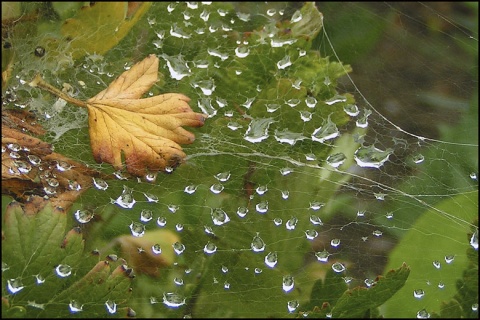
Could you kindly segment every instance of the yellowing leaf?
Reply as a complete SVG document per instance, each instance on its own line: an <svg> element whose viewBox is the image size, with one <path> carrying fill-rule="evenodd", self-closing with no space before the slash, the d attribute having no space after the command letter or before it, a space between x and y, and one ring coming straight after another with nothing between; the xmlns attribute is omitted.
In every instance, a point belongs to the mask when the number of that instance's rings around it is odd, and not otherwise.
<svg viewBox="0 0 480 320"><path fill-rule="evenodd" d="M127 171L135 176L145 175L148 170L153 171L164 170L167 166L176 167L186 156L179 144L185 144L192 143L196 136L181 127L184 126L202 127L206 116L192 111L188 104L189 98L181 94L172 93L141 99L140 98L157 80L159 59L154 55L150 55L127 71L111 83L109 87L87 101L87 106L89 114L89 127L92 150L96 161L110 163L117 169L122 168L121 151L125 158Z"/></svg>

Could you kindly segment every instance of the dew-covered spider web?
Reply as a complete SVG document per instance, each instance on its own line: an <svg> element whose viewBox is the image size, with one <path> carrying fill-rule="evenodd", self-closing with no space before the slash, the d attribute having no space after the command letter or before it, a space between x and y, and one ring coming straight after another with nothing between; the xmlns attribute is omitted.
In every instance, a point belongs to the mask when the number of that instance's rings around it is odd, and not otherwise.
<svg viewBox="0 0 480 320"><path fill-rule="evenodd" d="M325 277L337 277L343 289L374 288L380 276L405 264L411 269L406 284L377 311L385 317L427 317L441 311L440 301L450 301L459 290L456 284L470 264L467 253L478 249L478 7L468 3L419 4L267 3L154 2L121 41L106 53L88 52L88 45L75 47L69 38L52 43L53 33L51 23L39 21L38 34L29 36L14 28L2 36L4 48L8 40L18 57L9 83L2 93L3 108L32 110L47 131L44 140L54 145L55 151L103 173L115 174L113 179L94 179L94 186L78 199L68 214L71 227L80 225L85 241L85 255L116 255L124 259L135 274L129 300L118 306L130 306L139 317L337 317L346 313L329 294L335 294L335 287L319 287ZM193 111L209 115L202 128L185 128L196 134L195 143L182 146L187 156L183 164L137 178L94 161L89 144L87 112L28 84L38 72L52 85L84 101L106 88L116 77L151 53L160 58L160 79L147 96L173 92L185 94ZM478 316L478 288L457 301L471 317ZM21 279L24 287L39 285L26 272L19 277L11 267L7 279ZM27 310L46 315L49 303L30 299ZM65 304L65 312L82 314L92 306L77 299L74 306ZM100 30L82 35L87 43L107 41ZM72 266L73 276L87 273L93 265ZM106 313L97 316L115 313L112 302L98 301ZM15 294L3 280L2 295L15 299ZM53 6L49 20L60 19ZM55 197L51 188L43 196ZM311 292L324 292L317 300Z"/></svg>

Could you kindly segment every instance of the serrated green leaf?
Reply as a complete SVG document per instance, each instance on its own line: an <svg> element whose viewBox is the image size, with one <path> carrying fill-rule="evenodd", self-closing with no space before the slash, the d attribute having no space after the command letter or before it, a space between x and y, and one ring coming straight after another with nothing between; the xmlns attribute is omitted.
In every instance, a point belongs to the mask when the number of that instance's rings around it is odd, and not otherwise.
<svg viewBox="0 0 480 320"><path fill-rule="evenodd" d="M332 316L340 318L344 318L363 317L371 309L378 307L391 298L397 291L403 287L410 273L410 269L404 263L399 269L389 271L385 276L379 276L376 280L376 284L370 288L362 287L357 287L347 291L339 298L332 311Z"/></svg>

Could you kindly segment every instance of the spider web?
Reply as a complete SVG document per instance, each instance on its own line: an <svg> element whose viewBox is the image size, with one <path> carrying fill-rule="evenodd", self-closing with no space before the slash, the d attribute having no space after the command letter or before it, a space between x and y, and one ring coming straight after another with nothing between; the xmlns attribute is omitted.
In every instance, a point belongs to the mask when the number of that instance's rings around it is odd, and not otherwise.
<svg viewBox="0 0 480 320"><path fill-rule="evenodd" d="M26 85L40 69L56 87L68 82L77 98L87 99L105 88L113 79L151 52L160 57L162 78L150 94L177 92L190 96L192 109L209 115L203 128L195 129L196 143L184 147L186 162L171 172L154 173L142 179L130 178L107 181L108 189L91 189L72 208L72 224L83 226L89 250L122 255L137 273L129 305L142 317L268 317L284 317L313 311L307 307L313 285L331 269L340 274L349 287L371 287L377 276L404 263L425 268L422 274L409 278L410 299L406 301L396 297L380 309L387 316L397 316L404 303L412 306L412 317L421 311L438 312L438 300L452 298L456 283L467 263L466 250L476 243L466 235L477 229L478 120L477 75L478 37L468 4L318 4L324 18L317 35L311 22L301 28L302 20L315 19L295 4L155 3L124 40L103 56L91 53L77 63L67 54L54 61L32 57L31 50L48 37L48 32L17 46L29 55L22 59L11 89L17 96L16 108L27 106L41 117L56 151L104 172L113 172L108 165L94 163L88 143L87 116L84 110L59 102ZM73 217L76 210L90 210L95 218L84 224ZM166 261L162 263L144 256L158 256L150 244L158 244ZM417 240L405 245L411 250L394 253L404 239L411 235ZM124 235L135 235L141 242L128 242ZM411 288L424 292L415 298ZM308 70L323 70L314 75Z"/></svg>

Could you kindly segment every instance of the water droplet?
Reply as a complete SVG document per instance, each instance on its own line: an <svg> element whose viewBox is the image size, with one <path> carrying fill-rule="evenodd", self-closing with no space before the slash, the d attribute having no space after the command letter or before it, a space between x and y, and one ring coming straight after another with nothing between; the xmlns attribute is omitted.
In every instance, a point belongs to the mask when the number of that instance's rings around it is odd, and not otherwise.
<svg viewBox="0 0 480 320"><path fill-rule="evenodd" d="M237 215L241 218L244 218L248 212L249 211L248 208L244 207L238 207L237 211Z"/></svg>
<svg viewBox="0 0 480 320"><path fill-rule="evenodd" d="M364 115L356 121L356 126L360 128L364 128L368 127L368 117L371 115L372 111L367 109L365 110L364 111Z"/></svg>
<svg viewBox="0 0 480 320"><path fill-rule="evenodd" d="M160 245L158 244L154 244L154 246L153 244L151 248L153 253L153 254L157 255L162 253L162 250Z"/></svg>
<svg viewBox="0 0 480 320"><path fill-rule="evenodd" d="M345 162L346 158L346 156L342 153L337 153L330 155L326 160L327 164L335 168L337 168Z"/></svg>
<svg viewBox="0 0 480 320"><path fill-rule="evenodd" d="M424 309L423 309L417 312L417 319L426 319L430 318L430 314Z"/></svg>
<svg viewBox="0 0 480 320"><path fill-rule="evenodd" d="M305 102L307 106L307 107L311 108L315 108L316 104L317 104L317 100L316 98L312 96L308 96L305 100Z"/></svg>
<svg viewBox="0 0 480 320"><path fill-rule="evenodd" d="M445 285L444 283L440 281L438 284L438 288L441 289L442 289L446 286Z"/></svg>
<svg viewBox="0 0 480 320"><path fill-rule="evenodd" d="M317 201L312 201L314 202L310 202L310 209L315 210L315 211L318 210L324 206L325 206L325 204L321 202Z"/></svg>
<svg viewBox="0 0 480 320"><path fill-rule="evenodd" d="M118 180L128 180L128 176L127 178L121 171L117 171L113 173Z"/></svg>
<svg viewBox="0 0 480 320"><path fill-rule="evenodd" d="M247 100L241 105L247 109L249 109L254 101L255 99L255 97L251 97L253 98L247 98Z"/></svg>
<svg viewBox="0 0 480 320"><path fill-rule="evenodd" d="M216 252L217 248L217 246L213 243L209 241L209 243L208 241L204 248L204 252L207 254L212 254Z"/></svg>
<svg viewBox="0 0 480 320"><path fill-rule="evenodd" d="M379 230L374 230L372 233L374 236L379 237L383 235L383 232Z"/></svg>
<svg viewBox="0 0 480 320"><path fill-rule="evenodd" d="M69 304L69 308L71 313L75 313L83 311L83 304L81 304L75 300L71 300Z"/></svg>
<svg viewBox="0 0 480 320"><path fill-rule="evenodd" d="M287 304L287 308L290 313L292 313L298 308L299 304L300 303L296 300L291 300L293 301L288 301Z"/></svg>
<svg viewBox="0 0 480 320"><path fill-rule="evenodd" d="M36 281L36 283L39 285L44 283L45 281L45 279L42 275L39 274L35 275Z"/></svg>
<svg viewBox="0 0 480 320"><path fill-rule="evenodd" d="M64 264L59 264L55 269L57 275L62 278L70 276L72 272L72 268L68 265Z"/></svg>
<svg viewBox="0 0 480 320"><path fill-rule="evenodd" d="M153 194L148 193L144 193L144 195L146 198L148 202L153 202L157 203L159 200L157 196Z"/></svg>
<svg viewBox="0 0 480 320"><path fill-rule="evenodd" d="M224 186L222 184L218 183L217 184L213 184L210 188L210 191L215 194L218 194L222 192L224 188Z"/></svg>
<svg viewBox="0 0 480 320"><path fill-rule="evenodd" d="M308 240L312 240L316 238L318 236L318 232L315 230L306 230L305 233L306 237Z"/></svg>
<svg viewBox="0 0 480 320"><path fill-rule="evenodd" d="M229 180L231 175L229 171L225 172L222 172L215 175L214 177L221 182L225 182Z"/></svg>
<svg viewBox="0 0 480 320"><path fill-rule="evenodd" d="M276 226L280 226L282 223L282 219L278 217L275 217L273 221Z"/></svg>
<svg viewBox="0 0 480 320"><path fill-rule="evenodd" d="M438 260L434 260L436 261L433 261L433 265L436 269L440 269L441 268L441 264Z"/></svg>
<svg viewBox="0 0 480 320"><path fill-rule="evenodd" d="M420 289L415 289L417 290L414 290L413 294L415 298L419 299L423 298L425 294L424 290Z"/></svg>
<svg viewBox="0 0 480 320"><path fill-rule="evenodd" d="M44 189L45 193L48 195L53 195L57 193L54 187L49 186L45 186Z"/></svg>
<svg viewBox="0 0 480 320"><path fill-rule="evenodd" d="M208 54L215 57L219 57L222 61L225 61L230 56L226 53L223 53L216 49L207 49Z"/></svg>
<svg viewBox="0 0 480 320"><path fill-rule="evenodd" d="M229 216L225 213L225 211L219 208L216 208L211 210L211 214L212 220L215 225L222 225L230 221L230 220Z"/></svg>
<svg viewBox="0 0 480 320"><path fill-rule="evenodd" d="M265 184L264 186L260 186L256 188L256 191L258 195L262 195L266 193L268 190L268 188Z"/></svg>
<svg viewBox="0 0 480 320"><path fill-rule="evenodd" d="M21 151L22 149L20 145L16 143L9 143L5 146L12 151L18 152L16 151Z"/></svg>
<svg viewBox="0 0 480 320"><path fill-rule="evenodd" d="M329 115L327 120L325 121L324 122L322 126L314 130L311 137L313 141L317 141L321 143L322 143L327 140L330 140L337 137L340 133L335 123L331 121L330 116L331 115Z"/></svg>
<svg viewBox="0 0 480 320"><path fill-rule="evenodd" d="M375 280L371 279L368 279L368 278L364 280L365 285L369 288L370 287L371 287L376 284Z"/></svg>
<svg viewBox="0 0 480 320"><path fill-rule="evenodd" d="M323 225L323 223L319 217L315 215L311 215L310 218L310 222L314 225Z"/></svg>
<svg viewBox="0 0 480 320"><path fill-rule="evenodd" d="M300 116L302 120L302 121L307 122L311 120L313 115L311 112L307 111L300 111Z"/></svg>
<svg viewBox="0 0 480 320"><path fill-rule="evenodd" d="M180 54L177 56L169 56L165 54L163 54L159 56L162 57L165 61L169 70L171 78L176 80L180 80L186 76L190 76L191 72L191 69L189 68L182 55Z"/></svg>
<svg viewBox="0 0 480 320"><path fill-rule="evenodd" d="M202 80L191 83L194 88L200 88L202 91L204 95L209 96L214 92L216 87L214 83L214 80L210 78L211 79L206 80Z"/></svg>
<svg viewBox="0 0 480 320"><path fill-rule="evenodd" d="M168 204L167 207L170 212L174 213L181 207L178 205L172 204Z"/></svg>
<svg viewBox="0 0 480 320"><path fill-rule="evenodd" d="M471 238L470 239L470 245L476 250L478 250L478 229L475 229L477 230L473 233Z"/></svg>
<svg viewBox="0 0 480 320"><path fill-rule="evenodd" d="M199 107L205 115L206 113L209 118L210 118L215 116L217 112L217 109L214 108L211 102L211 99L209 98L202 98L197 101L198 108Z"/></svg>
<svg viewBox="0 0 480 320"><path fill-rule="evenodd" d="M163 303L167 306L171 308L177 308L183 305L185 305L186 302L184 297L176 293L164 293L163 296Z"/></svg>
<svg viewBox="0 0 480 320"><path fill-rule="evenodd" d="M200 17L203 21L207 22L209 18L210 12L205 9L204 9L200 15Z"/></svg>
<svg viewBox="0 0 480 320"><path fill-rule="evenodd" d="M156 180L157 176L157 172L150 172L145 175L145 180L149 182L154 182ZM167 170L166 167L165 170Z"/></svg>
<svg viewBox="0 0 480 320"><path fill-rule="evenodd" d="M393 151L392 149L388 149L384 151L377 148L371 145L367 147L362 146L355 151L354 158L357 164L361 167L365 167L380 168L388 159L390 155Z"/></svg>
<svg viewBox="0 0 480 320"><path fill-rule="evenodd" d="M161 216L157 218L157 222L158 226L163 227L166 225L167 221L165 217Z"/></svg>
<svg viewBox="0 0 480 320"><path fill-rule="evenodd" d="M325 263L328 262L328 259L330 255L330 253L324 249L324 250L320 252L316 252L315 255L318 261Z"/></svg>
<svg viewBox="0 0 480 320"><path fill-rule="evenodd" d="M425 158L424 157L422 154L417 154L412 156L412 160L415 164L419 164L423 162Z"/></svg>
<svg viewBox="0 0 480 320"><path fill-rule="evenodd" d="M358 115L360 112L357 106L358 105L352 104L347 104L349 105L345 105L343 109L344 109L345 113L346 113L350 116L354 117Z"/></svg>
<svg viewBox="0 0 480 320"><path fill-rule="evenodd" d="M230 282L229 284L226 280L224 283L224 289L228 290L229 288L230 290Z"/></svg>
<svg viewBox="0 0 480 320"><path fill-rule="evenodd" d="M345 96L341 95L336 95L331 98L325 101L325 104L330 105L336 104L337 103L346 102L347 100L347 98Z"/></svg>
<svg viewBox="0 0 480 320"><path fill-rule="evenodd" d="M21 278L17 278L15 279L11 279L7 280L7 287L9 291L13 294L14 294L20 291L24 288Z"/></svg>
<svg viewBox="0 0 480 320"><path fill-rule="evenodd" d="M291 22L291 23L295 23L301 20L302 18L302 13L298 10L292 15Z"/></svg>
<svg viewBox="0 0 480 320"><path fill-rule="evenodd" d="M182 254L185 250L186 249L185 245L184 245L181 243L177 241L178 242L173 243L172 246L176 254L178 255Z"/></svg>
<svg viewBox="0 0 480 320"><path fill-rule="evenodd" d="M37 303L34 301L27 301L27 305L31 307L43 310L45 309L45 304L41 304Z"/></svg>
<svg viewBox="0 0 480 320"><path fill-rule="evenodd" d="M176 277L176 278L173 279L174 284L178 286L182 286L184 284L184 280L181 278Z"/></svg>
<svg viewBox="0 0 480 320"><path fill-rule="evenodd" d="M133 189L130 188L126 186L125 185L122 194L113 202L123 208L130 209L133 207L136 202L136 201L133 196Z"/></svg>
<svg viewBox="0 0 480 320"><path fill-rule="evenodd" d="M294 287L294 277L290 275L285 275L284 277L283 275L282 288L285 292L287 292L291 291Z"/></svg>
<svg viewBox="0 0 480 320"><path fill-rule="evenodd" d="M296 133L286 130L288 129L283 129L282 131L276 130L275 131L275 135L274 135L276 140L281 143L287 143L291 145L295 145L296 142L299 141L306 139L301 133Z"/></svg>
<svg viewBox="0 0 480 320"><path fill-rule="evenodd" d="M264 271L260 268L255 268L254 270L255 274L259 274L263 272Z"/></svg>
<svg viewBox="0 0 480 320"><path fill-rule="evenodd" d="M289 55L287 55L279 61L277 63L277 68L280 69L284 69L292 65L292 63Z"/></svg>
<svg viewBox="0 0 480 320"><path fill-rule="evenodd" d="M338 247L340 245L341 241L340 239L336 238L334 239L332 239L330 243L332 247Z"/></svg>
<svg viewBox="0 0 480 320"><path fill-rule="evenodd" d="M74 212L74 216L76 220L80 223L84 224L89 222L90 221L91 221L94 216L94 214L92 211L88 210L78 210Z"/></svg>
<svg viewBox="0 0 480 320"><path fill-rule="evenodd" d="M266 245L261 237L260 238L258 231L256 235L253 239L251 243L251 247L252 251L256 252L260 252L265 250Z"/></svg>
<svg viewBox="0 0 480 320"><path fill-rule="evenodd" d="M282 192L281 190L282 198L284 199L288 199L289 197L289 191L287 190L283 190Z"/></svg>
<svg viewBox="0 0 480 320"><path fill-rule="evenodd" d="M472 308L471 306L472 311L477 312L478 310L478 303L476 303L472 304Z"/></svg>
<svg viewBox="0 0 480 320"><path fill-rule="evenodd" d="M117 310L117 305L114 301L108 300L105 303L106 308L109 314L115 314Z"/></svg>
<svg viewBox="0 0 480 320"><path fill-rule="evenodd" d="M300 99L294 98L287 100L285 103L291 107L295 107L300 103Z"/></svg>
<svg viewBox="0 0 480 320"><path fill-rule="evenodd" d="M335 272L340 273L346 270L345 266L342 263L338 262L334 262L336 263L332 264L332 270Z"/></svg>
<svg viewBox="0 0 480 320"><path fill-rule="evenodd" d="M276 111L280 108L280 105L278 104L265 104L267 112L272 113Z"/></svg>
<svg viewBox="0 0 480 320"><path fill-rule="evenodd" d="M227 267L223 265L222 264L221 270L223 273L227 273L228 271L228 267Z"/></svg>
<svg viewBox="0 0 480 320"><path fill-rule="evenodd" d="M145 233L145 225L142 224L138 222L132 222L129 226L130 229L133 236L136 237L143 237Z"/></svg>
<svg viewBox="0 0 480 320"><path fill-rule="evenodd" d="M264 212L265 214L268 210L268 201L261 201L263 202L259 202L256 206L256 211L263 214Z"/></svg>
<svg viewBox="0 0 480 320"><path fill-rule="evenodd" d="M234 131L240 129L244 127L238 123L234 121L232 121L227 124L227 126L228 128Z"/></svg>
<svg viewBox="0 0 480 320"><path fill-rule="evenodd" d="M21 160L15 160L14 163L16 167L20 173L27 174L31 171L32 167L31 164L25 161Z"/></svg>
<svg viewBox="0 0 480 320"><path fill-rule="evenodd" d="M108 187L108 185L106 181L100 178L93 178L93 183L96 188L100 190L106 190Z"/></svg>
<svg viewBox="0 0 480 320"><path fill-rule="evenodd" d="M143 209L140 214L140 221L145 223L151 221L153 218L153 212L151 210Z"/></svg>
<svg viewBox="0 0 480 320"><path fill-rule="evenodd" d="M285 225L287 230L294 230L298 221L298 219L294 217L291 218L287 221Z"/></svg>
<svg viewBox="0 0 480 320"><path fill-rule="evenodd" d="M277 254L276 252L269 252L265 257L265 263L268 267L273 268L274 268L277 263L278 263L278 259Z"/></svg>
<svg viewBox="0 0 480 320"><path fill-rule="evenodd" d="M281 169L280 168L280 173L284 176L289 174L293 172L293 169L291 168L286 167Z"/></svg>
<svg viewBox="0 0 480 320"><path fill-rule="evenodd" d="M30 162L33 166L37 166L41 164L41 158L36 155L28 155L27 157Z"/></svg>
<svg viewBox="0 0 480 320"><path fill-rule="evenodd" d="M305 153L305 157L307 161L315 161L317 159L315 155L316 154L310 153L306 154Z"/></svg>
<svg viewBox="0 0 480 320"><path fill-rule="evenodd" d="M250 52L249 48L245 46L241 46L243 47L238 47L235 49L235 53L238 58L244 58L248 56Z"/></svg>

